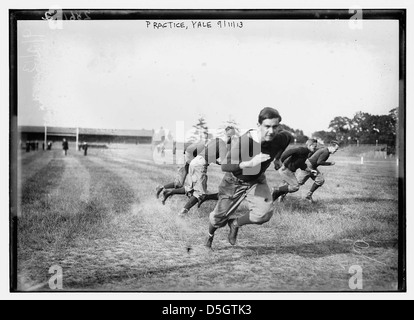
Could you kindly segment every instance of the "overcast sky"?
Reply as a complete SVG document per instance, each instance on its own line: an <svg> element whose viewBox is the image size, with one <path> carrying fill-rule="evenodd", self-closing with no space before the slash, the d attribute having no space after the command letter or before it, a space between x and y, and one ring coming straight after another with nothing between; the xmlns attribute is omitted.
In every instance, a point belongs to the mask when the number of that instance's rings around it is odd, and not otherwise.
<svg viewBox="0 0 414 320"><path fill-rule="evenodd" d="M398 107L398 21L364 20L362 29L352 29L348 20L244 20L242 28L218 28L215 20L210 21L212 28L193 28L190 20L182 20L189 29L155 29L147 24L144 20L126 21L64 21L62 29L51 29L45 21L18 21L18 125L43 125L77 127L132 129L157 129L162 126L175 132L175 121L184 121L186 130L196 123L199 115L205 116L209 128L217 128L230 118L238 122L241 128L247 129L256 126L258 112L264 107L274 107L282 114L283 123L308 135L320 130L328 130L329 122L336 116L352 117L358 110L374 114L388 114L389 110Z"/></svg>

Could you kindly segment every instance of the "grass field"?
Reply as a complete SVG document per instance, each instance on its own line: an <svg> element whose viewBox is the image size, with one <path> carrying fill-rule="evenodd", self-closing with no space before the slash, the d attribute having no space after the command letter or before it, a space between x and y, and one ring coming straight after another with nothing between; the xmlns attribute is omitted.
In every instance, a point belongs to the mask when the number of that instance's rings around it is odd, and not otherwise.
<svg viewBox="0 0 414 320"><path fill-rule="evenodd" d="M214 208L215 202L206 202L200 209L192 208L188 216L180 219L177 214L187 200L185 196L175 196L163 206L155 197L154 191L156 184L172 182L177 165L153 164L150 147L132 145L128 147L112 147L108 149L89 149L86 157L72 146L66 157L59 148L51 151L21 152L19 156L18 184L20 214L17 241L18 257L18 290L49 291L50 267L56 264L62 268L63 291L117 291L160 292L263 291L267 292L288 291L352 291L349 285L352 265L362 267L363 291L392 291L397 289L398 272L398 186L396 162L392 160L360 163L357 157L342 156L340 151L330 158L336 162L336 166L320 168L326 178L326 184L314 193L315 204L310 204L303 199L311 184L310 180L298 193L289 195L286 201L276 206L273 218L267 224L245 226L240 229L237 245L233 247L227 242L228 227L217 230L212 252L203 247L207 233L209 212ZM223 173L218 166L210 165L209 170L209 191L215 193ZM279 174L271 167L267 173L270 186L280 184Z"/></svg>

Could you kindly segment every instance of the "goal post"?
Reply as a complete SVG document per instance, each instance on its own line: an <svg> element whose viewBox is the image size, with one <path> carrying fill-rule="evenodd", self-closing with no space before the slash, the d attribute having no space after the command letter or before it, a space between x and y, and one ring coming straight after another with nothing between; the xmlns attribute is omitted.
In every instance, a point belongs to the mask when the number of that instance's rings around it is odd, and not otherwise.
<svg viewBox="0 0 414 320"><path fill-rule="evenodd" d="M76 150L79 150L78 145L79 147L79 127L77 127L76 130Z"/></svg>
<svg viewBox="0 0 414 320"><path fill-rule="evenodd" d="M44 145L46 149L47 147L47 126L45 125L44 140Z"/></svg>

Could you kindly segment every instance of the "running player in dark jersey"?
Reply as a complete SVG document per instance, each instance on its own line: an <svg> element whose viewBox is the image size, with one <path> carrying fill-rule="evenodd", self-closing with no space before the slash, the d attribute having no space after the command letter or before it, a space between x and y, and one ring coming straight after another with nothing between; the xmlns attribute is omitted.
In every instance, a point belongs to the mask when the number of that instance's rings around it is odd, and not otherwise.
<svg viewBox="0 0 414 320"><path fill-rule="evenodd" d="M287 193L293 193L299 190L300 185L295 175L295 173L298 169L307 170L306 160L315 152L317 145L317 141L314 139L309 139L306 143L306 147L299 147L288 149L283 153L280 159L283 165L278 171L282 179L283 183L281 186L274 188L272 193L273 201L277 199L283 199Z"/></svg>
<svg viewBox="0 0 414 320"><path fill-rule="evenodd" d="M257 130L251 130L232 142L231 149L221 167L225 174L219 187L219 199L214 210L210 214L209 235L205 246L211 248L215 231L228 223L230 230L228 237L230 244L236 244L238 230L241 226L249 224L262 224L270 220L273 214L272 195L266 180L265 172L272 162L275 162L275 168L280 169L280 156L293 139L292 135L284 131L277 133L281 117L276 109L270 108L264 108L260 113L258 119L258 126ZM248 204L249 212L239 217L234 214L237 208L245 198Z"/></svg>
<svg viewBox="0 0 414 320"><path fill-rule="evenodd" d="M336 163L333 161L327 161L330 155L335 153L339 147L339 143L336 141L332 141L328 147L324 147L317 150L306 162L307 166L307 170L298 170L297 174L297 178L300 185L303 185L310 178L315 181L312 186L305 199L312 203L313 201L312 195L315 191L325 183L325 180L322 173L318 169L319 166L331 166Z"/></svg>

